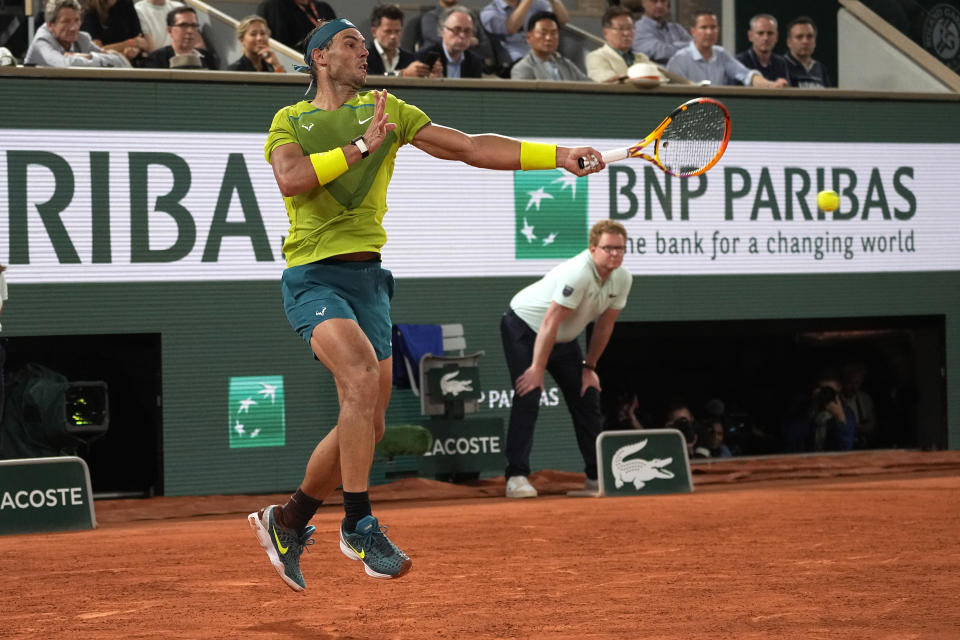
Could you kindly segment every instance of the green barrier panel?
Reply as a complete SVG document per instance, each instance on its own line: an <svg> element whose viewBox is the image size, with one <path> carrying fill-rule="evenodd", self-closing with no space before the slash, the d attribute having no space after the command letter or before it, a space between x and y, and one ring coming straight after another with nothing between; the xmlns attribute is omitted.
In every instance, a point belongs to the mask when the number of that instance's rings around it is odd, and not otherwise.
<svg viewBox="0 0 960 640"><path fill-rule="evenodd" d="M684 436L676 429L640 430L607 431L600 434L597 439L597 451L599 492L601 496L626 496L693 492L693 487Z"/></svg>
<svg viewBox="0 0 960 640"><path fill-rule="evenodd" d="M4 460L0 461L0 534L12 534L91 529L96 527L89 471L85 461L77 456Z"/></svg>

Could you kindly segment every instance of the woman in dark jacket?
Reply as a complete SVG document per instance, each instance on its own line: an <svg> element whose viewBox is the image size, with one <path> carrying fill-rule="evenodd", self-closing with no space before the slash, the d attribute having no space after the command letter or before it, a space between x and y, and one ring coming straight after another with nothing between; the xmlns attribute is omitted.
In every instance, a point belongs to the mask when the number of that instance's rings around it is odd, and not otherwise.
<svg viewBox="0 0 960 640"><path fill-rule="evenodd" d="M262 71L283 73L284 71L275 53L269 46L269 41L271 33L265 19L259 16L251 15L239 22L237 26L237 34L244 54L237 60L228 66L228 70L258 72Z"/></svg>

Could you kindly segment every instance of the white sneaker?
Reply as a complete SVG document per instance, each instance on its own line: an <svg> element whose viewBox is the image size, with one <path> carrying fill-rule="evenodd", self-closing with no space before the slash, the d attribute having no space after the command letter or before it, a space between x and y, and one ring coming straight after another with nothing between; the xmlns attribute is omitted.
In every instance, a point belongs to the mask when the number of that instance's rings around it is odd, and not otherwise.
<svg viewBox="0 0 960 640"><path fill-rule="evenodd" d="M526 476L512 476L508 478L506 485L506 497L511 498L532 498L537 497L538 493L536 489L531 484Z"/></svg>
<svg viewBox="0 0 960 640"><path fill-rule="evenodd" d="M599 484L597 479L589 479L589 478L585 480L584 486L584 490L588 491L597 492L599 491Z"/></svg>

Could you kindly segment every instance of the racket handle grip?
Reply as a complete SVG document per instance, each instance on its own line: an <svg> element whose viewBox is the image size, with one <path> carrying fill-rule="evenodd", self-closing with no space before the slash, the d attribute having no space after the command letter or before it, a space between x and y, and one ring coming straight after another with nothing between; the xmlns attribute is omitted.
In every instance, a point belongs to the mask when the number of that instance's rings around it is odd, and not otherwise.
<svg viewBox="0 0 960 640"><path fill-rule="evenodd" d="M602 158L605 163L609 163L621 160L627 158L629 155L629 150L626 148L606 151L601 154ZM578 159L578 166L582 169L586 167L590 161L586 158L582 157Z"/></svg>

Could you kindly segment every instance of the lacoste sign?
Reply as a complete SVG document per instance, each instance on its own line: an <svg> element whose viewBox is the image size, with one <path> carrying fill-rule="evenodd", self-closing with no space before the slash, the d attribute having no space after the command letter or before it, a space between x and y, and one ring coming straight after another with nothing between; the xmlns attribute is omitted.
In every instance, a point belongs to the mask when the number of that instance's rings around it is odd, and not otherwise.
<svg viewBox="0 0 960 640"><path fill-rule="evenodd" d="M601 495L628 495L688 492L693 490L685 441L681 433L674 429L651 429L647 430L626 430L602 432L597 439L598 478Z"/></svg>
<svg viewBox="0 0 960 640"><path fill-rule="evenodd" d="M0 534L89 529L96 527L89 472L86 464L80 457L65 456L58 457L0 460Z"/></svg>

